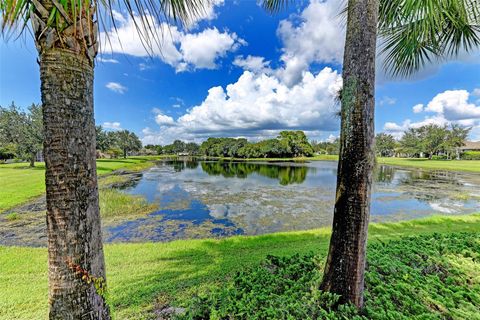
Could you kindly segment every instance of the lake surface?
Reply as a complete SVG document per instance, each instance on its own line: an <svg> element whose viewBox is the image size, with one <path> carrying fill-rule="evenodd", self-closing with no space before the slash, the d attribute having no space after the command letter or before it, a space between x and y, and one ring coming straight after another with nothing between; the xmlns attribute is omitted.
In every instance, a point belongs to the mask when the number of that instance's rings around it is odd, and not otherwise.
<svg viewBox="0 0 480 320"><path fill-rule="evenodd" d="M129 193L145 196L149 202L159 203L159 210L141 219L119 223L107 229L106 240L110 242L123 241L161 241L184 238L218 237L241 234L251 235L283 231L311 229L330 225L332 220L337 168L336 162L318 161L303 163L284 162L278 163L266 163L178 160L159 162L156 166L146 171L138 182L124 191ZM371 221L395 221L411 219L436 214L465 214L480 211L480 178L479 174L397 168L382 165L377 167L375 172L371 212Z"/></svg>

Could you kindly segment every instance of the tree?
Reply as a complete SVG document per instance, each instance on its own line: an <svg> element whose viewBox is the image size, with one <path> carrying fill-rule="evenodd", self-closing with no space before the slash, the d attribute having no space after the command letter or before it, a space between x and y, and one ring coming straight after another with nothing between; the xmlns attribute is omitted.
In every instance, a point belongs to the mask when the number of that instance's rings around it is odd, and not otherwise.
<svg viewBox="0 0 480 320"><path fill-rule="evenodd" d="M418 155L423 152L421 144L421 138L420 138L418 130L414 128L409 128L403 135L399 143L400 143L400 150L404 153L406 153L409 157L413 156Z"/></svg>
<svg viewBox="0 0 480 320"><path fill-rule="evenodd" d="M123 157L126 158L129 152L141 150L142 144L140 140L136 134L127 130L122 130L112 133L115 137L115 144L118 148L122 150L123 154Z"/></svg>
<svg viewBox="0 0 480 320"><path fill-rule="evenodd" d="M435 58L446 58L457 55L460 50L470 51L480 45L479 29L480 17L480 8L477 0L446 1L442 0L425 1L411 0L349 0L345 12L347 16L346 36L343 65L343 87L340 98L341 104L340 152L332 233L324 275L321 288L340 295L340 302L352 302L358 307L363 307L363 299L366 244L370 209L372 174L374 162L374 123L375 65L377 30L383 39L383 47L381 52L385 55L385 69L393 75L408 76L420 69L427 62ZM288 1L284 0L266 0L262 3L270 11L277 11Z"/></svg>
<svg viewBox="0 0 480 320"><path fill-rule="evenodd" d="M19 158L29 161L31 167L34 167L35 160L38 152L42 150L43 146L43 130L42 109L40 105L32 104L28 109L28 113L21 111L13 102L9 108L4 108L0 107L0 146L14 154Z"/></svg>
<svg viewBox="0 0 480 320"><path fill-rule="evenodd" d="M433 124L423 126L418 129L419 134L421 143L421 147L423 151L427 154L429 159L432 159L433 155L437 154L440 150L444 149L447 138L448 132L446 126L440 126Z"/></svg>
<svg viewBox="0 0 480 320"><path fill-rule="evenodd" d="M464 146L467 138L472 128L462 128L460 125L452 124L447 134L446 140L444 144L445 150L450 160L454 151L458 160L460 157L459 151L459 147Z"/></svg>
<svg viewBox="0 0 480 320"><path fill-rule="evenodd" d="M160 35L155 34L149 17L153 15L159 21L167 19L190 22L194 17L204 14L208 0L126 1L120 2L88 0L83 1L25 0L0 0L2 34L20 27L20 31L29 30L33 35L38 54L40 70L45 142L44 149L46 172L47 223L49 274L49 319L110 319L109 310L102 293L106 284L100 222L95 156L95 127L93 113L93 92L94 62L98 48L98 30L97 21L113 21L113 10L119 6L124 7L135 21L142 41L148 49L161 42ZM95 277L102 288L96 287L80 275L82 270ZM31 29L26 25L31 22Z"/></svg>
<svg viewBox="0 0 480 320"><path fill-rule="evenodd" d="M104 131L102 125L101 127L100 125L95 127L96 137L96 146L97 150L104 152L111 146L111 142L108 135L106 131Z"/></svg>
<svg viewBox="0 0 480 320"><path fill-rule="evenodd" d="M185 147L185 151L190 155L197 155L199 153L200 147L199 145L193 142L189 142L191 143L186 143Z"/></svg>
<svg viewBox="0 0 480 320"><path fill-rule="evenodd" d="M383 157L386 156L391 156L395 151L396 144L397 144L394 138L391 134L381 133L380 133L376 135L375 142L375 147L376 151L379 155Z"/></svg>
<svg viewBox="0 0 480 320"><path fill-rule="evenodd" d="M309 156L313 155L313 150L304 132L302 131L281 131L278 138L281 143L285 144L293 157L304 156Z"/></svg>
<svg viewBox="0 0 480 320"><path fill-rule="evenodd" d="M180 140L175 140L172 145L172 149L175 154L181 153L185 151L185 142L184 142Z"/></svg>

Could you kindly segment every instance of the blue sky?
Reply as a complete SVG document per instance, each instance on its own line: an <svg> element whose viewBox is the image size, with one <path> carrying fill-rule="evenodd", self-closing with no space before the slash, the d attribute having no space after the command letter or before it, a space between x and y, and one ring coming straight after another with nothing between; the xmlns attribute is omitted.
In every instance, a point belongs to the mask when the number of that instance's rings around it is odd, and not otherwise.
<svg viewBox="0 0 480 320"><path fill-rule="evenodd" d="M334 101L335 92L341 87L341 64L343 51L344 29L342 22L338 20L339 0L315 1L298 1L277 15L269 15L254 1L228 1L216 0L203 16L186 28L171 26L158 22L156 29L165 31L161 51L154 47L149 57L132 29L132 22L123 11L115 13L119 34L110 36L111 45L104 45L95 69L95 121L112 131L121 128L135 131L145 143L169 143L176 138L199 142L209 136L228 136L255 139L275 136L280 129L304 129L311 139L324 140L338 136L339 119L334 115L338 108ZM480 140L480 50L469 54L462 54L452 62L441 61L428 66L408 80L390 79L380 71L377 75L376 131L393 133L398 138L405 129L428 123L446 124L459 123L473 128L470 139ZM40 102L40 86L36 52L32 39L28 35L15 41L0 39L0 105L5 106L14 101L21 106ZM382 57L378 57L377 69L381 70Z"/></svg>

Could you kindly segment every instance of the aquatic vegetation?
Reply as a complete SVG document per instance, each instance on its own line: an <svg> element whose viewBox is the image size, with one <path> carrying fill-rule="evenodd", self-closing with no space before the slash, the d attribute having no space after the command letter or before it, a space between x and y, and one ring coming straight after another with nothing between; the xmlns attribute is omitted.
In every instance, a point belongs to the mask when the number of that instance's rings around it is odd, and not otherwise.
<svg viewBox="0 0 480 320"><path fill-rule="evenodd" d="M145 215L156 210L158 206L156 204L148 203L144 197L127 194L115 189L100 189L99 195L100 211L102 218L110 220L120 219L124 219L127 217L137 217Z"/></svg>

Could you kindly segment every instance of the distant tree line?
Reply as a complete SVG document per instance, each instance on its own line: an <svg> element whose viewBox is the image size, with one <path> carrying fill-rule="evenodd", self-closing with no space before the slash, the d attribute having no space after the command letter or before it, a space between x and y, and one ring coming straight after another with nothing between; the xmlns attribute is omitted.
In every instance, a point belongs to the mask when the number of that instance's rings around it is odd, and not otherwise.
<svg viewBox="0 0 480 320"><path fill-rule="evenodd" d="M281 131L276 138L263 140L256 142L250 142L244 138L209 138L200 145L192 142L188 143L179 140L175 140L172 144L163 146L155 145L146 145L145 149L154 150L159 154L173 154L198 155L216 157L253 158L281 158L307 156L313 156L314 150L303 131Z"/></svg>
<svg viewBox="0 0 480 320"><path fill-rule="evenodd" d="M0 160L15 159L22 161L28 161L33 168L38 156L42 154L44 137L43 128L42 106L39 104L33 104L24 111L12 102L11 106L5 107L0 106ZM96 141L98 153L115 158L129 155L140 151L142 147L142 143L136 134L127 130L115 131L106 131L100 126L96 126Z"/></svg>
<svg viewBox="0 0 480 320"><path fill-rule="evenodd" d="M17 159L29 162L32 167L34 166L37 156L43 150L43 128L42 107L38 104L32 104L25 112L13 103L8 107L4 107L0 106L0 160L13 159Z"/></svg>
<svg viewBox="0 0 480 320"><path fill-rule="evenodd" d="M320 154L334 155L338 155L339 154L340 144L340 140L341 139L337 138L332 141L327 141L319 142L315 140L314 139L311 143L312 147L315 153Z"/></svg>
<svg viewBox="0 0 480 320"><path fill-rule="evenodd" d="M140 140L136 134L127 130L113 131L106 131L100 126L96 126L96 141L97 149L101 153L96 157L101 156L107 156L113 158L117 158L121 156L125 158L132 153L140 151L142 148L142 144Z"/></svg>
<svg viewBox="0 0 480 320"><path fill-rule="evenodd" d="M411 128L407 130L399 141L395 140L393 136L385 133L376 134L376 152L378 156L389 157L393 156L414 157L442 158L449 159L460 157L459 147L464 146L471 128L463 128L458 125L451 125L450 127L431 124L416 128Z"/></svg>

